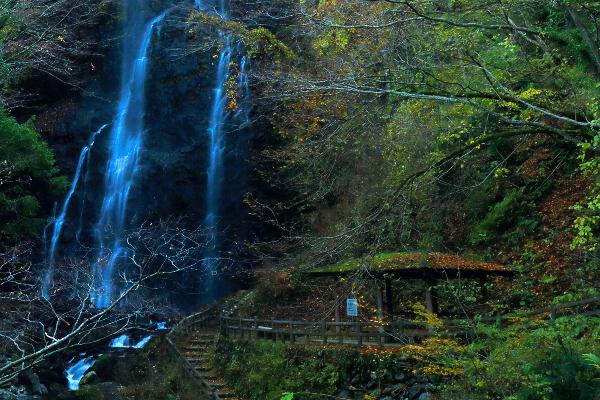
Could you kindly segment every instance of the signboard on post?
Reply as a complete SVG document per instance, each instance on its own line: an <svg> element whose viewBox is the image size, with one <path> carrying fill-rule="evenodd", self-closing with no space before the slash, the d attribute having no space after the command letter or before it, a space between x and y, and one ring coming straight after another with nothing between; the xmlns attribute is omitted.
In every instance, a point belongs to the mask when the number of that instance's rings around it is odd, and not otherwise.
<svg viewBox="0 0 600 400"><path fill-rule="evenodd" d="M358 316L358 300L354 297L349 297L346 302L347 316L354 317Z"/></svg>

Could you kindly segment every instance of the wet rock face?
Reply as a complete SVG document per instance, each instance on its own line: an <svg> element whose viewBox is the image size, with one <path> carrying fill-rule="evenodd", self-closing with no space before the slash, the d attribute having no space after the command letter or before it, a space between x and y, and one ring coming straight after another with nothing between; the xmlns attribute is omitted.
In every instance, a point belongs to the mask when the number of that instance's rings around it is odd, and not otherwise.
<svg viewBox="0 0 600 400"><path fill-rule="evenodd" d="M189 215L191 219L201 222L204 205L204 187L206 179L205 172L207 163L208 141L206 130L210 108L211 91L214 69L211 64L210 55L205 52L194 52L190 50L194 44L190 42L182 24L166 21L155 38L152 48L152 63L147 86L146 129L137 188L131 193L131 210L141 210L151 217L170 215Z"/></svg>
<svg viewBox="0 0 600 400"><path fill-rule="evenodd" d="M149 70L146 86L145 128L140 165L128 202L129 218L133 221L144 221L170 215L190 215L200 222L203 202L204 168L206 161L206 122L210 101L213 70L209 54L200 52L187 52L191 46L183 22L186 15L174 15L157 28L151 44ZM79 152L92 132L104 124L114 121L121 82L121 47L119 38L123 21L115 19L112 24L99 26L104 41L111 43L95 66L96 70L82 94L68 96L43 111L40 123L57 155L58 164L68 177L73 175ZM97 217L104 186L104 177L111 130L110 126L98 138L90 156L88 183L85 193L78 190L74 205L83 197L87 203L83 218L88 224L88 231ZM151 9L141 10L150 18L166 7L168 2L154 1ZM69 242L70 229L66 225L64 242ZM74 206L70 220L78 215Z"/></svg>
<svg viewBox="0 0 600 400"><path fill-rule="evenodd" d="M203 222L205 211L206 173L208 166L208 121L211 108L216 70L215 48L198 50L200 36L191 37L184 24L192 8L175 10L166 18L153 37L150 53L151 60L146 88L146 126L139 169L128 202L128 218L133 222L155 220L169 216L188 216L189 221ZM97 50L104 54L89 62L95 70L90 75L83 92L73 90L54 100L48 99L48 105L39 111L37 124L55 151L59 167L69 178L73 176L79 153L91 134L102 125L113 121L119 96L121 63L120 32L122 21L115 17L99 27L99 41L111 44ZM225 176L223 184L222 207L223 225L233 228L245 212L242 199L246 187L248 148L251 130L238 130L238 122L229 117L224 130L228 132L225 142ZM89 231L97 217L97 211L100 206L111 127L99 135L91 153L85 194L78 190L75 194L73 204L80 204L82 197L86 203L83 217ZM152 1L151 8L143 11L150 17L179 1ZM75 229L68 223L64 230L64 242L72 242ZM78 219L80 211L74 205L67 220ZM205 41L213 43L214 37L207 31Z"/></svg>
<svg viewBox="0 0 600 400"><path fill-rule="evenodd" d="M200 44L215 43L214 29L207 29L206 36L200 35L191 36L185 23L192 11L192 1L156 0L148 2L139 0L142 5L140 11L148 20L179 2L188 6L173 9L153 35L149 54L150 60L146 84L145 129L139 166L127 206L127 220L132 228L142 223L170 217L186 216L185 223L195 227L204 221L206 210L205 198L209 152L208 120L212 104L218 49L208 47L197 50ZM82 91L66 87L51 91L56 97L48 96L38 111L38 127L55 151L58 165L69 179L73 178L80 151L92 133L105 124L111 124L115 118L121 82L122 53L121 42L122 26L127 23L119 14L119 7L115 5L114 14L97 27L98 54L81 66L90 70ZM110 126L97 136L78 187L72 198L60 242L58 258L81 248L80 243L94 246L93 228L97 221L105 186L105 171L111 133ZM244 222L247 211L243 202L243 195L247 190L248 152L251 130L240 130L232 117L225 125L224 177L220 208L220 226L226 229L221 251L229 251L233 242L242 243L245 230ZM180 280L194 286L198 283L195 278Z"/></svg>

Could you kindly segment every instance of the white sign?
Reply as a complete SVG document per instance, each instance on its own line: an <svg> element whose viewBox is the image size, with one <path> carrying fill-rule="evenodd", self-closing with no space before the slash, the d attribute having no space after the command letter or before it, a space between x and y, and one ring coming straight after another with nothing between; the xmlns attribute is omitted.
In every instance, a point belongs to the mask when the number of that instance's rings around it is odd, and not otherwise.
<svg viewBox="0 0 600 400"><path fill-rule="evenodd" d="M356 298L354 297L349 297L351 298L347 298L346 304L347 308L347 316L351 316L354 317L358 316L358 302Z"/></svg>

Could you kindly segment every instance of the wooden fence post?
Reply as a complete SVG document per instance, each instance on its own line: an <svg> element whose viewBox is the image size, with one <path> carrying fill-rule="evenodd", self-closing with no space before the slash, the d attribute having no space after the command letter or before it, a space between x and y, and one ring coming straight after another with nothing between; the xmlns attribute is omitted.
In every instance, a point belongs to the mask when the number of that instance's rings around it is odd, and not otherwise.
<svg viewBox="0 0 600 400"><path fill-rule="evenodd" d="M357 340L358 346L362 346L363 344L363 340L361 328L361 323L358 319L356 322L356 328Z"/></svg>
<svg viewBox="0 0 600 400"><path fill-rule="evenodd" d="M304 328L303 329L305 333L306 343L307 344L311 343L310 342L309 335L310 337L309 329L307 324L303 324Z"/></svg>
<svg viewBox="0 0 600 400"><path fill-rule="evenodd" d="M339 300L340 299L336 300L335 315L335 323L336 321L335 330L336 334L338 337L338 343L343 344L343 337L341 333L340 313L339 306Z"/></svg>
<svg viewBox="0 0 600 400"><path fill-rule="evenodd" d="M326 323L324 320L321 324L321 333L323 337L323 344L327 344L327 328Z"/></svg>

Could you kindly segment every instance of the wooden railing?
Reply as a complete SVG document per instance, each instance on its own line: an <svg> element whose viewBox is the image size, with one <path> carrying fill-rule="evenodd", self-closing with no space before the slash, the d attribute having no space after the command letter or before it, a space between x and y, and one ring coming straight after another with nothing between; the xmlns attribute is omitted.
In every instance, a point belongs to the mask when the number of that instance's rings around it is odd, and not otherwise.
<svg viewBox="0 0 600 400"><path fill-rule="evenodd" d="M328 343L361 345L382 345L392 339L389 333L390 326L385 329L372 323L360 320L352 321L306 321L284 320L262 320L254 318L245 318L221 316L221 333L225 336L242 340L250 340L263 338L278 341L305 343L317 343L328 344ZM402 330L404 337L410 341L417 337L424 337L429 335L427 326L419 323L404 322L400 324L394 324Z"/></svg>
<svg viewBox="0 0 600 400"><path fill-rule="evenodd" d="M576 301L555 304L529 311L508 313L494 318L486 318L481 320L485 322L492 320L497 321L499 318L501 321L513 318L529 318L541 315L547 314L550 319L553 320L569 311L574 315L600 315L600 309L596 307L590 309L576 310L581 307L596 305L600 305L600 296Z"/></svg>
<svg viewBox="0 0 600 400"><path fill-rule="evenodd" d="M201 327L206 325L207 321L214 317L215 309L214 307L208 307L200 311L190 315L184 318L175 325L173 327L169 332L167 336L174 341L176 341L181 338L185 337L201 328Z"/></svg>
<svg viewBox="0 0 600 400"><path fill-rule="evenodd" d="M301 321L289 319L283 320L269 320L221 315L220 320L222 335L232 338L242 340L266 339L296 343L327 343L362 345L383 345L390 342L411 342L431 335L431 328L424 323L401 319L390 321L381 326L371 322L357 319L353 321ZM478 319L449 319L443 321L446 328L456 333L465 332L475 327L477 323L494 323L501 326L513 319L532 318L540 316L546 316L552 321L561 315L600 315L600 310L597 306L600 302L600 297L595 297L582 300L558 304L523 312L516 312Z"/></svg>
<svg viewBox="0 0 600 400"><path fill-rule="evenodd" d="M213 316L214 309L210 307L197 313L190 315L182 320L172 328L165 338L167 347L172 354L178 361L189 376L196 384L206 398L213 400L221 400L219 396L214 392L209 384L195 368L190 363L187 359L181 352L175 343L205 325Z"/></svg>

